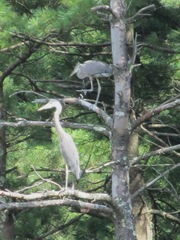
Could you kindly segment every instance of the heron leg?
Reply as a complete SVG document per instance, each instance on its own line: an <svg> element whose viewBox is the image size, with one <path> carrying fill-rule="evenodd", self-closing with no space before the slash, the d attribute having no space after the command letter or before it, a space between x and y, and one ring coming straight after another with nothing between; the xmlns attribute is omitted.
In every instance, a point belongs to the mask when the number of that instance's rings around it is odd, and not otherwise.
<svg viewBox="0 0 180 240"><path fill-rule="evenodd" d="M86 89L76 90L78 92L84 92L84 94L85 96L87 92L92 92L93 90L93 77L89 77L90 82L91 86L91 88L90 89Z"/></svg>
<svg viewBox="0 0 180 240"><path fill-rule="evenodd" d="M98 93L96 98L95 105L99 104L98 103L99 98L101 90L101 86L98 78L96 78L98 87Z"/></svg>
<svg viewBox="0 0 180 240"><path fill-rule="evenodd" d="M67 191L68 185L68 175L69 169L68 171L68 166L66 164L66 180L65 187Z"/></svg>

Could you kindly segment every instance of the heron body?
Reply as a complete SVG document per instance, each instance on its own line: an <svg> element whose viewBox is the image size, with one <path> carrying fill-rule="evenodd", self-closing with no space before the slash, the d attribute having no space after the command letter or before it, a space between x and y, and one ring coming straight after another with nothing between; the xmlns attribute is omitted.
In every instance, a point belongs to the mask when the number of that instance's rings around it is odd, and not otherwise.
<svg viewBox="0 0 180 240"><path fill-rule="evenodd" d="M89 92L93 91L93 79L96 78L98 86L98 92L96 100L96 104L98 102L101 90L101 87L98 78L109 77L113 74L113 70L112 65L107 65L109 64L100 61L90 60L88 60L81 64L79 62L75 67L75 68L71 74L70 76L77 74L77 76L79 79L83 79L87 77L89 78L91 85L91 89L87 89L79 90L80 91L86 92L89 91Z"/></svg>
<svg viewBox="0 0 180 240"><path fill-rule="evenodd" d="M58 100L54 100L56 99L51 99L47 104L43 106L39 109L37 110L39 111L47 109L55 108L56 110L54 114L54 120L55 126L58 136L58 138L60 142L60 149L63 157L66 164L66 189L68 186L68 168L70 169L75 176L77 180L80 179L82 172L80 168L79 157L78 151L72 138L69 134L64 131L59 121L59 115L60 115L62 111L62 107Z"/></svg>

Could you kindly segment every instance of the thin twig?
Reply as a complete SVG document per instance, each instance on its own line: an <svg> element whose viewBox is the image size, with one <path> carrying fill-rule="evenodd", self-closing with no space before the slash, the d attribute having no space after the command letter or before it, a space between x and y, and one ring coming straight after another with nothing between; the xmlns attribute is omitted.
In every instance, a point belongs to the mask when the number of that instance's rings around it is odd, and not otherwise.
<svg viewBox="0 0 180 240"><path fill-rule="evenodd" d="M60 185L53 181L49 179L45 179L38 173L33 165L31 165L32 168L38 177L45 182L50 183L56 186L60 189L62 189L62 187Z"/></svg>
<svg viewBox="0 0 180 240"><path fill-rule="evenodd" d="M180 163L176 164L171 168L167 170L161 174L157 177L155 178L151 181L150 181L144 185L144 186L139 189L132 195L131 199L133 199L137 196L147 188L152 185L160 179L162 178L173 170L179 167L180 167Z"/></svg>

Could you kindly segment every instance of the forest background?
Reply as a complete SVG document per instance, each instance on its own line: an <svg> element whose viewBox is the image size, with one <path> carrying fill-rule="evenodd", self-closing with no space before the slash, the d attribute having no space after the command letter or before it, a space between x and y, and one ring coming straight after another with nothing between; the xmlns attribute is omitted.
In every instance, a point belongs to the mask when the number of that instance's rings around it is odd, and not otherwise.
<svg viewBox="0 0 180 240"><path fill-rule="evenodd" d="M114 96L115 82L113 77L101 80L102 90L98 107L93 106L97 91L97 87L95 82L95 90L81 97L77 91L85 86L89 88L89 81L82 81L75 76L69 77L77 62L81 63L87 60L97 60L112 64L111 36L110 27L111 10L92 11L92 8L100 5L109 6L109 1L81 0L42 0L38 1L22 0L0 0L0 127L0 141L1 227L1 239L7 240L14 239L69 239L87 240L98 239L117 239L117 229L110 216L111 211L107 202L95 199L93 194L106 194L111 197L112 173L112 142L110 125L106 121L109 115L113 120L114 108ZM131 88L131 98L129 110L130 119L135 123L131 136L133 151L129 150L129 156L133 164L130 177L130 192L134 197L133 208L136 233L141 234L137 239L174 240L179 240L179 189L179 185L180 129L179 84L180 72L180 49L179 40L180 6L177 0L147 0L132 1L126 0L126 44L129 60L133 56L135 49L136 60L132 67ZM56 196L51 193L61 191L65 184L65 169L64 162L60 153L58 140L52 121L52 111L38 113L37 109L44 103L46 97L60 100L63 106L63 112L61 116L61 123L64 128L73 138L79 151L81 168L85 171L81 179L75 187L80 195L74 195L71 191L66 195ZM142 232L138 227L142 220L146 225ZM79 207L77 203L79 199L83 200L83 205ZM98 209L93 209L92 204L96 202ZM152 237L147 238L149 230ZM146 10L146 6L154 6ZM64 202L57 201L64 198Z"/></svg>

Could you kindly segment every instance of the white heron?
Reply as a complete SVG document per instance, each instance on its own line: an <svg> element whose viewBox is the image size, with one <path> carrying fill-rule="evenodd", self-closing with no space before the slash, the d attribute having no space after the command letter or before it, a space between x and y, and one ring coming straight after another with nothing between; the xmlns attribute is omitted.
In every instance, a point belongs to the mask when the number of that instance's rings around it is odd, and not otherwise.
<svg viewBox="0 0 180 240"><path fill-rule="evenodd" d="M60 143L60 149L66 165L66 190L68 187L68 168L70 169L75 176L77 180L79 180L81 176L82 172L80 168L79 157L78 151L74 142L72 138L69 134L64 131L59 121L59 115L60 115L62 111L62 107L59 101L55 99L50 99L50 101L45 105L38 109L38 111L44 110L47 109L55 108L56 110L54 114L54 122L55 126L58 136Z"/></svg>
<svg viewBox="0 0 180 240"><path fill-rule="evenodd" d="M73 71L70 76L70 77L75 74L77 73L77 77L80 79L84 79L84 78L88 77L90 81L91 87L90 89L85 89L79 90L77 91L86 92L92 92L93 90L93 80L95 77L98 85L98 92L97 97L95 103L97 105L99 98L101 90L101 87L98 78L109 77L113 74L113 70L112 65L99 61L93 60L88 60L81 64L79 63L76 65Z"/></svg>

